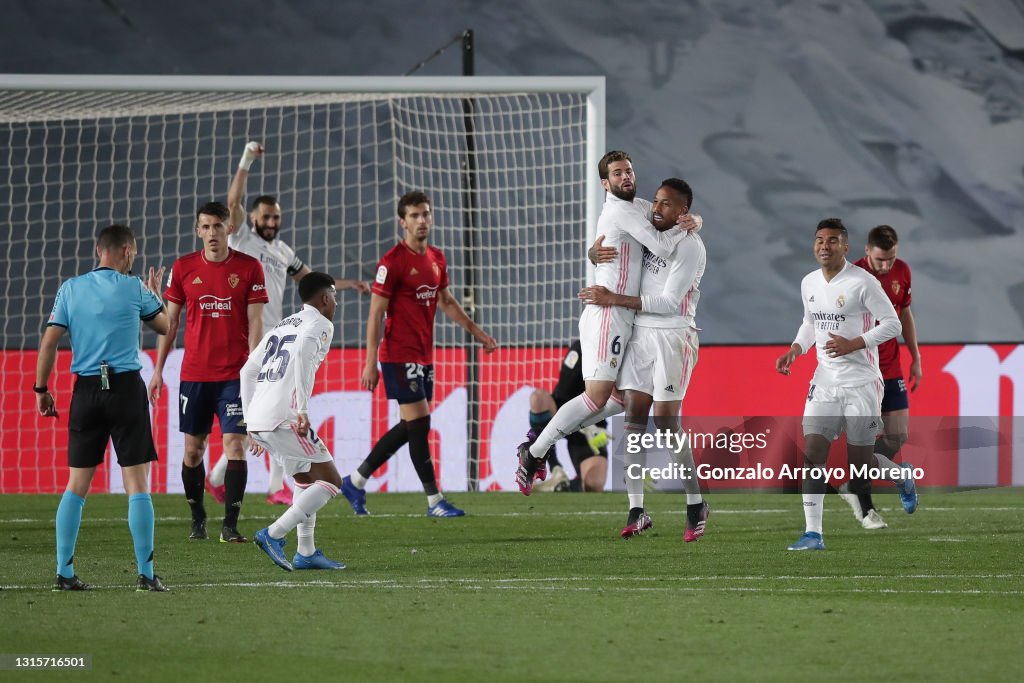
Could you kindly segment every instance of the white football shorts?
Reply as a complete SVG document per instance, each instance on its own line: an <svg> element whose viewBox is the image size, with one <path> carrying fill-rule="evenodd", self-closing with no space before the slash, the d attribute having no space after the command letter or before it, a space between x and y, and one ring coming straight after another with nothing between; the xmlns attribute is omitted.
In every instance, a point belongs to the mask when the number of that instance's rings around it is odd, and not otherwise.
<svg viewBox="0 0 1024 683"><path fill-rule="evenodd" d="M633 330L634 311L620 307L587 305L580 318L579 327L583 363L582 370L584 380L615 381L621 367L625 350Z"/></svg>
<svg viewBox="0 0 1024 683"><path fill-rule="evenodd" d="M632 337L628 343L617 385L619 390L636 390L652 396L655 401L680 401L684 398L693 369L697 361L699 344L697 330L692 328L659 328L635 326Z"/></svg>
<svg viewBox="0 0 1024 683"><path fill-rule="evenodd" d="M803 417L803 435L818 434L835 441L844 430L849 444L862 446L873 445L879 432L883 430L881 415L881 404L884 385L880 379L866 384L854 387L827 386L811 383Z"/></svg>
<svg viewBox="0 0 1024 683"><path fill-rule="evenodd" d="M250 436L281 466L286 474L293 477L297 473L308 473L313 463L332 462L333 456L311 427L307 436L299 436L293 425L283 425L272 431L250 432Z"/></svg>

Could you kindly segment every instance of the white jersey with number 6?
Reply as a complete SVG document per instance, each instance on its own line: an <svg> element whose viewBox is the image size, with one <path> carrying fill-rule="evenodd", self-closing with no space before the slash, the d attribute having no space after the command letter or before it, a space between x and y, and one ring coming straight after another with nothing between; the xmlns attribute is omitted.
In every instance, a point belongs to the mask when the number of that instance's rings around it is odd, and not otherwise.
<svg viewBox="0 0 1024 683"><path fill-rule="evenodd" d="M265 334L259 345L255 347L241 371L241 389L244 419L248 431L271 431L282 425L295 423L299 413L306 413L317 370L328 353L334 332L334 324L312 306L304 305L302 310L286 318Z"/></svg>
<svg viewBox="0 0 1024 683"><path fill-rule="evenodd" d="M619 198L608 192L598 221L597 234L604 236L603 246L618 248L618 254L612 262L598 264L595 268L595 283L614 293L635 296L639 294L644 247L661 258L668 258L686 233L676 226L661 233L650 223L651 205L647 200L637 199L631 202ZM632 310L619 307L587 305L580 319L579 327L583 359L582 369L585 380L615 381L620 369L624 350L632 333L634 314Z"/></svg>

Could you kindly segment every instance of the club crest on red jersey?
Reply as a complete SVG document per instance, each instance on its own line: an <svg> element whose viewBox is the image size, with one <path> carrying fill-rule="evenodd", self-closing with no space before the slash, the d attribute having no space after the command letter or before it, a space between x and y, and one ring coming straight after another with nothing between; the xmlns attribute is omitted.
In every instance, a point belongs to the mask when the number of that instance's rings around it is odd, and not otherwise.
<svg viewBox="0 0 1024 683"><path fill-rule="evenodd" d="M894 281L891 283L892 289L894 294L898 295L900 290L900 284L898 281Z"/></svg>
<svg viewBox="0 0 1024 683"><path fill-rule="evenodd" d="M441 273L440 272L440 268L438 264L434 262L433 267L433 271L436 278L440 278Z"/></svg>
<svg viewBox="0 0 1024 683"><path fill-rule="evenodd" d="M235 288L240 282L240 277L235 273L231 273L228 277L228 283L231 288Z"/></svg>

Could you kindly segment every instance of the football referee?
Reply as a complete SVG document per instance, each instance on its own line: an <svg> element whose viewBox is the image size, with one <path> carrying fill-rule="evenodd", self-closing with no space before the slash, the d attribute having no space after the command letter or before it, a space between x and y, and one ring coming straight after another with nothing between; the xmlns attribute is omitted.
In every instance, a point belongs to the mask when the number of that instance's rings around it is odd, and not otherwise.
<svg viewBox="0 0 1024 683"><path fill-rule="evenodd" d="M134 236L129 227L114 224L105 228L98 234L96 250L100 265L89 273L70 279L61 285L40 344L34 388L37 409L43 417L58 417L55 401L47 386L56 358L58 341L68 331L72 349L71 370L76 376L69 414L68 483L56 513L57 574L53 590L82 591L91 588L75 574L73 560L85 499L98 465L103 461L108 440L112 439L129 499L128 520L138 567L137 591L168 591L153 570L154 510L148 490L149 463L157 459L151 428L146 386L140 375L140 320L162 336L168 329L168 318L157 293L164 270L150 270L147 284L129 274L138 250Z"/></svg>

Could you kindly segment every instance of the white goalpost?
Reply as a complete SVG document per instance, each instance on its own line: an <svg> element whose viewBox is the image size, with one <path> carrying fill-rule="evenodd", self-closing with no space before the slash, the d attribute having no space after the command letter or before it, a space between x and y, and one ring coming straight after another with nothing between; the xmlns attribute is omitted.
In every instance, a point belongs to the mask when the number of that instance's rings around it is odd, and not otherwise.
<svg viewBox="0 0 1024 683"><path fill-rule="evenodd" d="M264 193L278 196L284 213L281 235L310 267L341 277L371 280L378 259L399 240L395 201L404 192L420 188L432 198L436 222L431 242L447 254L452 292L502 347L486 356L466 333L439 314L436 327L436 372L432 448L443 489L513 489L514 448L526 431L529 387L552 387L564 347L575 337L579 308L574 295L589 276L585 257L603 200L596 164L604 150L604 77L249 77L0 75L0 147L7 158L0 193L8 227L2 296L3 448L0 452L0 493L59 492L65 483L67 410L72 382L68 351L62 351L53 382L62 419L46 421L35 413L31 390L38 342L60 283L95 267L94 240L99 229L114 222L131 225L140 243L136 270L163 265L201 247L193 229L195 208L209 200L224 201L238 155L248 139L263 142L267 154L251 168L247 200ZM320 375L314 401L317 421L342 470L352 470L396 416L379 391L373 395L359 390L369 298L341 293L335 347ZM155 491L179 491L182 442L177 423L175 361L172 356L167 369L168 391L153 411L160 463L153 473ZM414 471L401 451L369 490L420 490ZM147 380L156 339L148 330L142 337ZM260 467L250 468L250 490L266 484ZM103 469L111 491L120 490L119 471ZM287 287L284 311L298 307L296 287Z"/></svg>

